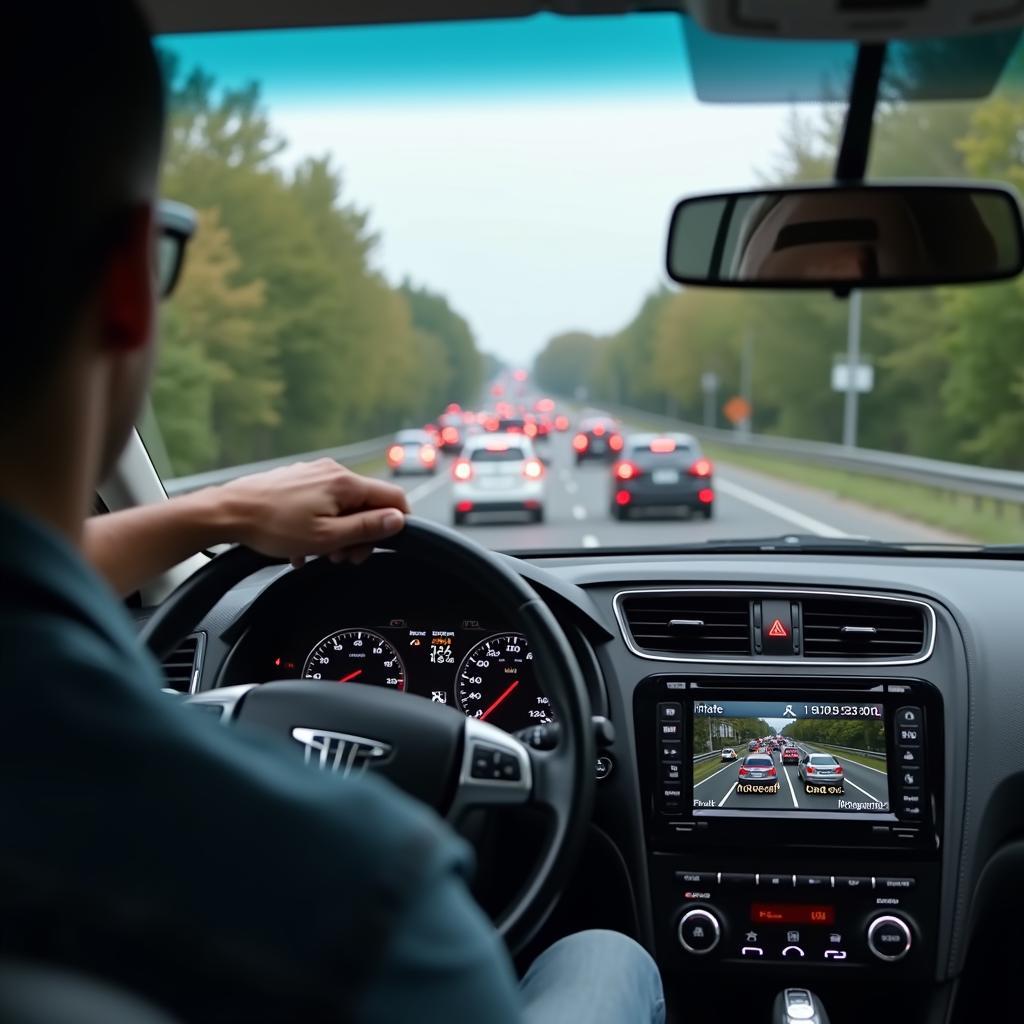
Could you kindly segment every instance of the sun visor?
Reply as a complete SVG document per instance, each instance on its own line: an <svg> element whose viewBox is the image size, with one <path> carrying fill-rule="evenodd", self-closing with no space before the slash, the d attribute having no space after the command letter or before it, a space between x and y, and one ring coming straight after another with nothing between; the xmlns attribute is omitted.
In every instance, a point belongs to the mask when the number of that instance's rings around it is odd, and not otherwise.
<svg viewBox="0 0 1024 1024"><path fill-rule="evenodd" d="M856 42L830 40L792 41L721 35L707 32L690 18L683 18L684 36L697 98L708 103L783 103L845 101L848 96L857 47ZM983 98L993 91L1021 40L1021 28L959 38L903 40L889 44L881 92L884 99L916 101Z"/></svg>

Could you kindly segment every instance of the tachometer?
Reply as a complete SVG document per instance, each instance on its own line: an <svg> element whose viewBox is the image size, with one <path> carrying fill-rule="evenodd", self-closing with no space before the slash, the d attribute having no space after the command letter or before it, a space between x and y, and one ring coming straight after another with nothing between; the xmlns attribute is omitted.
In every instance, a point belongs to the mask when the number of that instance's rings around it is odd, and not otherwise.
<svg viewBox="0 0 1024 1024"><path fill-rule="evenodd" d="M505 633L492 636L476 644L462 661L456 679L456 701L466 716L492 723L508 731L513 731L535 724L551 722L553 718L548 698L541 694L536 682L533 669L533 654L524 635L512 633Z"/></svg>
<svg viewBox="0 0 1024 1024"><path fill-rule="evenodd" d="M405 690L405 668L397 651L393 645L377 633L364 629L349 629L333 633L319 642L307 656L302 672L303 678L342 683L355 682L386 687L397 690Z"/></svg>

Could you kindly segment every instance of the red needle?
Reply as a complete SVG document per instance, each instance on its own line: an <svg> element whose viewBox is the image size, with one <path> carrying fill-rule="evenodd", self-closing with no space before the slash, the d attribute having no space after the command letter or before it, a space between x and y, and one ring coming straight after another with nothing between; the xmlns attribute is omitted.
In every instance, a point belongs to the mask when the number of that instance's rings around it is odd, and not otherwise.
<svg viewBox="0 0 1024 1024"><path fill-rule="evenodd" d="M508 687L486 710L479 718L480 721L486 720L491 713L506 700L519 684L519 679L512 682Z"/></svg>
<svg viewBox="0 0 1024 1024"><path fill-rule="evenodd" d="M344 677L338 680L341 684L352 680L361 675L363 670L360 668L350 673Z"/></svg>

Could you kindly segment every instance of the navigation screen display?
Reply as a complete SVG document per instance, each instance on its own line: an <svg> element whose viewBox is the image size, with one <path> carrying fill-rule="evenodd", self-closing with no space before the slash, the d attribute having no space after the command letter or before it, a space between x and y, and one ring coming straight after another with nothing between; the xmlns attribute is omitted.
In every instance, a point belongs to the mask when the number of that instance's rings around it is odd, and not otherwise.
<svg viewBox="0 0 1024 1024"><path fill-rule="evenodd" d="M800 698L789 701L696 701L693 706L692 748L694 809L796 811L821 811L841 813L885 813L890 810L884 712L882 704L853 702L819 702Z"/></svg>

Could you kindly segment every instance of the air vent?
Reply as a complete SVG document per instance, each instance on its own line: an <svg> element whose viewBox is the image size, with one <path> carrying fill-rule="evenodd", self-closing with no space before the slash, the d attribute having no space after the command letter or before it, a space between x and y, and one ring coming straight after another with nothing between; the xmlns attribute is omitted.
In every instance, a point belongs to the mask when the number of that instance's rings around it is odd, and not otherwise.
<svg viewBox="0 0 1024 1024"><path fill-rule="evenodd" d="M166 687L187 695L193 691L193 680L198 678L197 674L201 668L203 651L205 644L205 633L195 633L190 635L170 654L162 662L166 680Z"/></svg>
<svg viewBox="0 0 1024 1024"><path fill-rule="evenodd" d="M804 654L805 658L877 659L913 657L923 653L926 641L925 613L921 606L894 600L880 600L876 598L819 597L813 598L804 597L802 604L804 639Z"/></svg>
<svg viewBox="0 0 1024 1024"><path fill-rule="evenodd" d="M751 655L750 602L746 597L701 594L652 592L648 595L626 595L621 602L622 615L636 648L654 654L688 656L721 655Z"/></svg>

